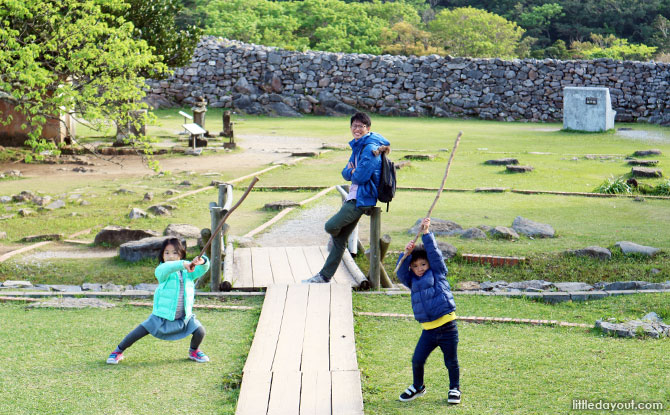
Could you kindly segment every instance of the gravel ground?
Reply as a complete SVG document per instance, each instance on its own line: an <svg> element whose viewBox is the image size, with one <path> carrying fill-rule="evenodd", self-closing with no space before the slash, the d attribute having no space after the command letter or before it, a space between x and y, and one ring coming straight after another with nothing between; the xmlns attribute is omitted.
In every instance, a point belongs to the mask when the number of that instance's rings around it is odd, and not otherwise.
<svg viewBox="0 0 670 415"><path fill-rule="evenodd" d="M337 208L326 204L320 204L308 209L301 210L298 216L282 222L278 225L273 227L268 231L254 238L260 246L272 247L283 246L325 246L328 242L329 237L324 228L324 224L331 216L337 212Z"/></svg>

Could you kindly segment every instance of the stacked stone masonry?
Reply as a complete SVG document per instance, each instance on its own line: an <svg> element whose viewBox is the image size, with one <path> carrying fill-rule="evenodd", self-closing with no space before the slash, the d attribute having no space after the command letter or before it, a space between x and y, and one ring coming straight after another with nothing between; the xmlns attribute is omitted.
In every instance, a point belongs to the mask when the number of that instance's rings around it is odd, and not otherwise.
<svg viewBox="0 0 670 415"><path fill-rule="evenodd" d="M175 69L174 74L166 80L148 80L149 95L172 105L191 105L203 96L211 107L234 108L252 114L295 115L311 113L322 114L348 114L355 108L384 115L396 115L476 118L496 120L562 121L563 88L569 86L608 87L618 122L644 121L670 125L670 64L649 62L617 61L602 59L588 61L472 59L433 55L421 57L333 53L312 51L296 52L206 36L200 43L189 66Z"/></svg>

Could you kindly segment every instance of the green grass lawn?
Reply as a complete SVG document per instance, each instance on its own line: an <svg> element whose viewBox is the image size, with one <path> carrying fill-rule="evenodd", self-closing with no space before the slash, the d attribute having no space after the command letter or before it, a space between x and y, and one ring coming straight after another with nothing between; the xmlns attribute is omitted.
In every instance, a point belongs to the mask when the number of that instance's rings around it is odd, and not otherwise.
<svg viewBox="0 0 670 415"><path fill-rule="evenodd" d="M0 338L0 413L7 414L161 414L165 413L202 414L234 414L242 368L251 343L259 311L195 311L208 332L201 348L212 358L208 364L198 364L187 359L189 338L172 342L158 340L150 336L142 339L126 351L126 358L118 366L106 365L105 359L122 338L150 314L150 309L122 306L106 310L91 309L77 310L27 309L24 305L0 304L0 319L3 323Z"/></svg>

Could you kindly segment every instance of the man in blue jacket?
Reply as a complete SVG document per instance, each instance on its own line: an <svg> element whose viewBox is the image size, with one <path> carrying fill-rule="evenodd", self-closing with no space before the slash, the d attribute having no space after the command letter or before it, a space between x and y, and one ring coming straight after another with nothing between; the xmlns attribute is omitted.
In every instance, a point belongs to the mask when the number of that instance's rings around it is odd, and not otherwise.
<svg viewBox="0 0 670 415"><path fill-rule="evenodd" d="M338 267L344 252L349 237L363 214L369 214L372 207L376 206L381 173L381 152L388 151L390 143L381 135L370 131L371 121L368 115L362 112L358 112L351 117L350 124L353 139L349 143L352 149L352 153L346 166L341 172L344 179L351 182L349 193L340 210L325 223L325 230L332 236L333 245L322 269L313 277L302 281L304 283L329 283Z"/></svg>

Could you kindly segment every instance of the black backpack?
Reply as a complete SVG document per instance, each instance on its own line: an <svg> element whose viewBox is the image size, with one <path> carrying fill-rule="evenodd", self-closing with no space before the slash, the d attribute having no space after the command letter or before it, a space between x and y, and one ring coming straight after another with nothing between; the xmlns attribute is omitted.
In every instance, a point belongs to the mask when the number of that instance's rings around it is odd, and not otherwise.
<svg viewBox="0 0 670 415"><path fill-rule="evenodd" d="M378 200L383 203L387 203L387 213L389 208L389 204L392 200L395 194L396 188L396 173L393 161L389 160L385 152L381 152L381 169L380 182L378 188Z"/></svg>

